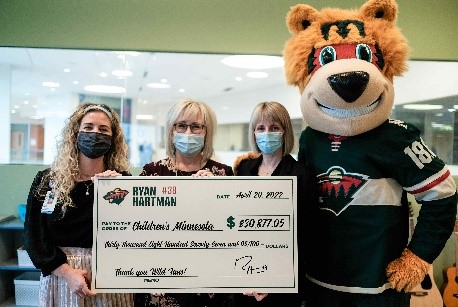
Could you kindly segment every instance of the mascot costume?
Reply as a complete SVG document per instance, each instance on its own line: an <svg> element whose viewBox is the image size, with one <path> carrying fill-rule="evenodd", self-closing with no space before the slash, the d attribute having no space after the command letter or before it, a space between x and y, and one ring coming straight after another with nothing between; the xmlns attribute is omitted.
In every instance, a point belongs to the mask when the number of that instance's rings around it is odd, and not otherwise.
<svg viewBox="0 0 458 307"><path fill-rule="evenodd" d="M306 276L311 288L307 293L311 306L409 306L410 290L422 281L434 260L440 253L453 230L457 209L457 199L455 182L445 164L424 143L417 128L411 124L389 118L394 104L393 76L399 76L405 71L409 50L407 42L396 25L398 7L395 0L369 0L358 10L347 10L332 8L316 9L303 3L293 6L287 16L287 26L292 36L284 47L285 73L288 84L297 86L301 94L301 110L308 127L301 133L298 160L311 168L318 182L319 202L308 209L301 221L307 224ZM408 201L406 192L412 194L421 206L412 239L408 242Z"/></svg>

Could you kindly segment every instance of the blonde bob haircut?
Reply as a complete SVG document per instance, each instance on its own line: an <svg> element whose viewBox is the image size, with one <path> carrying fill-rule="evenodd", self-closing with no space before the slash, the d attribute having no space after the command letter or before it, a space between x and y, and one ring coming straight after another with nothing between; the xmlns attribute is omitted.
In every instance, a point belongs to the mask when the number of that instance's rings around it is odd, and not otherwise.
<svg viewBox="0 0 458 307"><path fill-rule="evenodd" d="M260 102L254 109L251 115L248 132L249 130L248 138L251 150L256 153L260 153L261 151L257 145L255 135L255 131L256 125L265 120L279 123L282 127L284 131L283 136L282 156L284 156L291 153L294 145L294 137L292 125L290 116L286 108L281 104L277 102Z"/></svg>
<svg viewBox="0 0 458 307"><path fill-rule="evenodd" d="M213 146L217 125L216 115L209 105L203 102L188 99L178 101L169 111L166 118L166 125L165 129L166 133L166 155L174 159L175 159L175 155L176 149L173 142L174 138L174 126L179 118L181 119L185 119L196 116L201 115L203 120L202 124L205 126L205 143L201 153L203 161L208 161L213 156L214 152Z"/></svg>

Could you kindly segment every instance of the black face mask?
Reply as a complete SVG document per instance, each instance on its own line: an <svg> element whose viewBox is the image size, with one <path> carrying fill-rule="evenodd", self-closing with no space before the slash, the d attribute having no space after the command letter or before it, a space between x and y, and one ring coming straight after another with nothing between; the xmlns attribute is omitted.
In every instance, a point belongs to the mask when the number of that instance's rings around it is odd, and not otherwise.
<svg viewBox="0 0 458 307"><path fill-rule="evenodd" d="M94 132L84 132L80 131L78 135L77 140L78 149L86 156L89 158L94 159L98 158L104 155L108 152L111 147L111 140L112 136L106 134Z"/></svg>

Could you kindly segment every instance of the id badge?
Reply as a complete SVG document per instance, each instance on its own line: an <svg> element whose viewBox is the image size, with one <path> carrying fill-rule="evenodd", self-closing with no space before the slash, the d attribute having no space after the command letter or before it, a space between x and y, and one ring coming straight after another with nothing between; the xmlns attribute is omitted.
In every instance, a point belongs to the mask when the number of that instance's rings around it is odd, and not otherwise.
<svg viewBox="0 0 458 307"><path fill-rule="evenodd" d="M51 190L47 192L41 209L41 213L46 214L51 214L54 210L57 200L54 196L54 194Z"/></svg>

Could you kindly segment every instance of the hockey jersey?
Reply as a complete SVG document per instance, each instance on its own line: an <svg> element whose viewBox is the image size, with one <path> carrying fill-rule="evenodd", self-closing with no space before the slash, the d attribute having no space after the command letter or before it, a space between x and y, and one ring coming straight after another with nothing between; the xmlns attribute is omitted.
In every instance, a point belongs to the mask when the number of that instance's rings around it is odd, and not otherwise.
<svg viewBox="0 0 458 307"><path fill-rule="evenodd" d="M457 199L455 183L444 162L427 147L421 138L419 130L413 125L397 120L388 120L377 128L362 134L350 137L326 134L308 127L301 133L298 160L313 169L317 179L320 198L318 203L310 207L305 217L307 221L308 248L306 252L307 276L311 281L328 288L340 291L356 293L380 293L388 287L385 270L388 263L399 257L405 247L427 262L432 263L442 250L453 229L457 210ZM414 195L421 208L414 234L408 246L409 225L408 220L409 210L406 192Z"/></svg>

